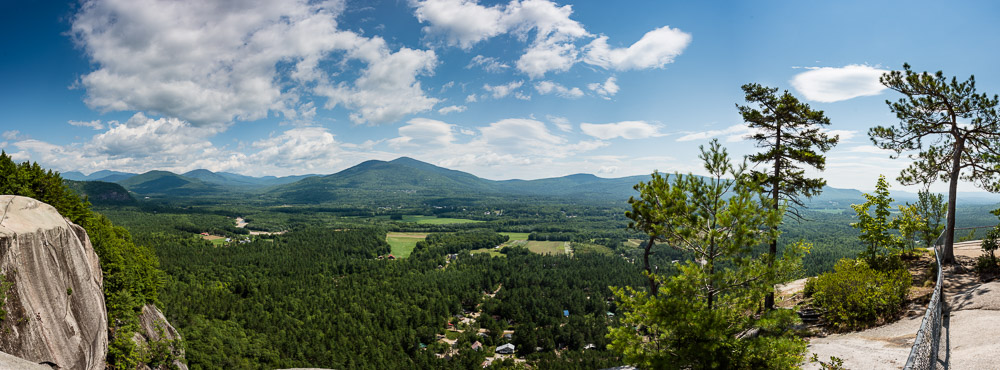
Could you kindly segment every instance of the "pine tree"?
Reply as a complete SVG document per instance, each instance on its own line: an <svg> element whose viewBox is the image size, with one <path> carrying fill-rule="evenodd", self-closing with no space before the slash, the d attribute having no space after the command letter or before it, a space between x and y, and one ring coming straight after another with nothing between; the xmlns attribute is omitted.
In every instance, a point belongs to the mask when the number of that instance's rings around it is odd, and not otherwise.
<svg viewBox="0 0 1000 370"><path fill-rule="evenodd" d="M778 89L766 87L753 83L742 86L747 102L755 105L737 106L744 120L754 133L751 137L765 151L747 157L752 163L765 166L765 170L755 170L751 172L764 186L772 201L775 210L784 202L789 203L789 213L793 218L801 219L800 207L804 205L801 197L810 198L820 193L826 184L824 178L806 178L804 167L809 167L822 171L825 167L825 157L820 153L825 153L838 143L839 137L822 132L823 127L829 125L830 121L822 111L812 110L809 105L801 102L786 90L781 95L777 94ZM769 252L772 259L777 255L777 236L770 241ZM766 308L773 308L774 296L772 291L765 299Z"/></svg>
<svg viewBox="0 0 1000 370"><path fill-rule="evenodd" d="M998 97L976 92L974 75L962 83L953 77L950 83L940 70L934 74L913 72L908 64L904 64L904 70L888 72L879 81L888 88L906 96L895 102L885 101L900 122L898 126L879 126L869 129L869 135L876 147L896 151L890 158L896 158L904 152L915 151L920 153L908 156L915 161L901 172L897 180L904 185L929 184L939 179L949 183L948 210L942 258L945 263L954 263L953 245L958 181L963 180L975 183L979 187L992 192L1000 192L1000 140L1000 120L997 113Z"/></svg>
<svg viewBox="0 0 1000 370"><path fill-rule="evenodd" d="M708 151L703 146L701 157L710 176L676 175L668 181L655 172L650 183L640 184L641 198L632 200L633 212L628 213L634 222L648 226L651 238L692 255L694 259L679 265L677 274L672 276L648 275L657 281L658 294L654 295L631 288L613 289L619 301L619 312L624 314L620 326L610 330L611 348L622 353L627 362L646 368L794 368L801 360L806 344L785 330L797 317L789 310L771 310L759 314L761 301L777 281L789 277L800 268L804 247L797 244L786 248L782 258L770 263L768 256L754 252L754 247L772 239L784 209L773 209L757 184L745 175L746 164L735 167L717 141L713 141Z"/></svg>

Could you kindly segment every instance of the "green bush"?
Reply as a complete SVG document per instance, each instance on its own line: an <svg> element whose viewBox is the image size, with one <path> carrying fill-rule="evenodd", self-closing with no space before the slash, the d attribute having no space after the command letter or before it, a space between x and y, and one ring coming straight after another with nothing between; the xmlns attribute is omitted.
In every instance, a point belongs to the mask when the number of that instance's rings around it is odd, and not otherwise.
<svg viewBox="0 0 1000 370"><path fill-rule="evenodd" d="M807 288L813 291L814 304L823 309L823 316L833 328L848 330L859 329L883 323L895 318L902 312L908 290L911 284L911 276L905 268L880 271L871 267L863 260L842 259L836 264L833 272L823 274L807 283ZM887 266L893 262L886 261Z"/></svg>

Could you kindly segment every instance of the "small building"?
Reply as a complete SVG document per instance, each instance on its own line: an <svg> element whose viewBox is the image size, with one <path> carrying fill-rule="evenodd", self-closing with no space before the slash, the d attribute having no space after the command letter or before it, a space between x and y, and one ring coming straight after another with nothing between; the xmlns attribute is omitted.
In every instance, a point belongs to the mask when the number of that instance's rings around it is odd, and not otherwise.
<svg viewBox="0 0 1000 370"><path fill-rule="evenodd" d="M393 256L395 255L389 254L387 257L387 259L392 260L394 260L396 257Z"/></svg>
<svg viewBox="0 0 1000 370"><path fill-rule="evenodd" d="M205 232L201 232L203 233L200 233L200 235L205 236L209 236L209 233Z"/></svg>
<svg viewBox="0 0 1000 370"><path fill-rule="evenodd" d="M496 348L495 352L499 354L513 354L515 350L515 346L512 344L508 343L500 346Z"/></svg>
<svg viewBox="0 0 1000 370"><path fill-rule="evenodd" d="M609 312L606 313L606 316L609 317L614 317L615 315L614 313L609 311Z"/></svg>
<svg viewBox="0 0 1000 370"><path fill-rule="evenodd" d="M471 349L477 351L481 351L482 349L482 344L478 341L476 341L476 342L472 344Z"/></svg>
<svg viewBox="0 0 1000 370"><path fill-rule="evenodd" d="M564 310L563 313L564 317L568 317L569 315L569 310Z"/></svg>
<svg viewBox="0 0 1000 370"><path fill-rule="evenodd" d="M585 350L590 349L595 349L596 347L596 345L591 343L584 346L584 348Z"/></svg>
<svg viewBox="0 0 1000 370"><path fill-rule="evenodd" d="M511 340L512 338L512 334L508 333L507 333L503 335L503 338L507 340Z"/></svg>

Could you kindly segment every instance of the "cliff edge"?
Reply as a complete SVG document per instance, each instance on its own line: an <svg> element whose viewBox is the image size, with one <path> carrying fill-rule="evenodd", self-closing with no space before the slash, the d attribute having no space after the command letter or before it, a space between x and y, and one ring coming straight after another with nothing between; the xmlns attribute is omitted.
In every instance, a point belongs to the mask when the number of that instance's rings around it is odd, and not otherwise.
<svg viewBox="0 0 1000 370"><path fill-rule="evenodd" d="M52 206L27 197L0 195L0 274L3 282L0 294L0 318L0 351L36 363L48 364L63 369L103 369L108 348L107 312L104 301L102 275L98 258L84 229L61 216Z"/></svg>

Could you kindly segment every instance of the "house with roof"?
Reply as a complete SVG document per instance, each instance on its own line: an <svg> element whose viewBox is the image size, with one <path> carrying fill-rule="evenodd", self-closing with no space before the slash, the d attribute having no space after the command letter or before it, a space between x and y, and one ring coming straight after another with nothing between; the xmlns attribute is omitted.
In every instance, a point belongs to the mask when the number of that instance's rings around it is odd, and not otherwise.
<svg viewBox="0 0 1000 370"><path fill-rule="evenodd" d="M477 351L483 350L482 349L482 344L478 341L476 341L476 342L472 344L471 349Z"/></svg>
<svg viewBox="0 0 1000 370"><path fill-rule="evenodd" d="M496 348L495 352L499 354L513 354L515 350L515 346L512 344L508 343L500 346Z"/></svg>

